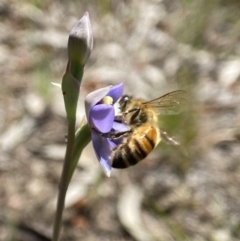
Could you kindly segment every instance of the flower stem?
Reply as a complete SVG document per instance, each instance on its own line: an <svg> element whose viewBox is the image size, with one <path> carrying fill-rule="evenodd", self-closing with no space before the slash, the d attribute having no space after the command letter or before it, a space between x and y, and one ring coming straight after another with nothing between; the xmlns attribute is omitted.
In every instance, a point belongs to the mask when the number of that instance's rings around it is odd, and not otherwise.
<svg viewBox="0 0 240 241"><path fill-rule="evenodd" d="M70 168L69 183L71 179L74 171L75 170L79 159L83 150L86 146L91 140L91 132L89 127L88 124L86 124L80 128L76 131L75 138L74 147L72 155L71 167Z"/></svg>
<svg viewBox="0 0 240 241"><path fill-rule="evenodd" d="M65 156L64 165L62 171L61 180L60 180L58 197L57 204L57 208L54 222L53 235L52 241L58 241L59 239L59 235L61 228L62 219L62 215L64 207L65 202L65 198L69 182L69 181L71 166L72 155L74 146L75 134L75 124L76 120L72 118L71 122L69 119L68 124L68 138Z"/></svg>

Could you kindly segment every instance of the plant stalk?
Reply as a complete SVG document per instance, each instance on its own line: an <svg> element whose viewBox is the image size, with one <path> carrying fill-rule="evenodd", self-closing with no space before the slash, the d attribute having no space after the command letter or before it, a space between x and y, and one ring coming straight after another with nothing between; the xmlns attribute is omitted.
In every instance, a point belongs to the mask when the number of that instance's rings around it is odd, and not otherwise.
<svg viewBox="0 0 240 241"><path fill-rule="evenodd" d="M57 203L57 208L55 216L54 224L52 241L58 241L60 233L62 221L62 214L64 209L65 201L66 194L69 182L70 171L71 165L72 155L74 146L75 134L75 124L76 120L75 119L68 122L68 139L66 149L64 164L63 166L61 178L59 186L58 198Z"/></svg>

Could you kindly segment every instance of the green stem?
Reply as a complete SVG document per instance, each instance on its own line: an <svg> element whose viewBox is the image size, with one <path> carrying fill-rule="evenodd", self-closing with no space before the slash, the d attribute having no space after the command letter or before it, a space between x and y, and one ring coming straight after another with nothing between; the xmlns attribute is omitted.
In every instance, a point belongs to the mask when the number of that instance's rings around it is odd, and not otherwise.
<svg viewBox="0 0 240 241"><path fill-rule="evenodd" d="M91 140L91 132L89 127L88 124L85 124L85 125L78 129L75 135L75 140L73 152L71 164L69 179L69 183L71 179L74 171L75 170L79 159L83 150L86 146Z"/></svg>
<svg viewBox="0 0 240 241"><path fill-rule="evenodd" d="M71 165L72 155L74 146L75 134L75 124L76 120L75 119L73 120L68 122L68 138L64 163L63 170L62 168L62 173L59 187L59 191L57 204L57 208L54 223L53 236L52 241L58 241L59 239L59 235L61 228L62 219L62 215L64 207L65 202L65 198L69 182L69 180Z"/></svg>

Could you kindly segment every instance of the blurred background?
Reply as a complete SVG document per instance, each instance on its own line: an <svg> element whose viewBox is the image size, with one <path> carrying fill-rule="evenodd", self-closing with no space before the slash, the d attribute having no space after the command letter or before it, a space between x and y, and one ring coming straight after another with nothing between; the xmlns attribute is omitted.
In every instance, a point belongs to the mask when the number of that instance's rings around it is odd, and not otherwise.
<svg viewBox="0 0 240 241"><path fill-rule="evenodd" d="M55 82L60 83L66 67L67 59L67 41L70 30L83 15L85 11L89 11L94 37L94 48L85 69L84 79L82 83L78 114L79 122L84 115L83 100L88 93L98 88L123 82L125 86L125 93L150 100L172 90L183 89L188 90L189 102L187 110L179 115L159 117L160 127L181 143L182 147L187 149L188 157L184 156L181 149L163 143L141 163L125 170L113 170L111 178L105 176L92 150L91 143L84 152L69 188L63 220L62 240L111 241L240 241L240 125L240 2L236 0L200 0L196 1L184 0L84 0L80 1L0 0L0 7L0 200L0 241L48 241L51 237L58 187L65 149L66 121L61 90L50 83Z"/></svg>

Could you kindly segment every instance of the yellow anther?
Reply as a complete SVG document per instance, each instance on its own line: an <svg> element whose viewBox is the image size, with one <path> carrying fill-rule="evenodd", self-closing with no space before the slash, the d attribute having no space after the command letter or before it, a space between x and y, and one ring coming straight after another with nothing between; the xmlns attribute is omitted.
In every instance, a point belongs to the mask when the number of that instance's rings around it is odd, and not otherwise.
<svg viewBox="0 0 240 241"><path fill-rule="evenodd" d="M113 104L113 100L112 97L108 96L105 96L101 101L101 103L105 104L109 104L112 105Z"/></svg>

